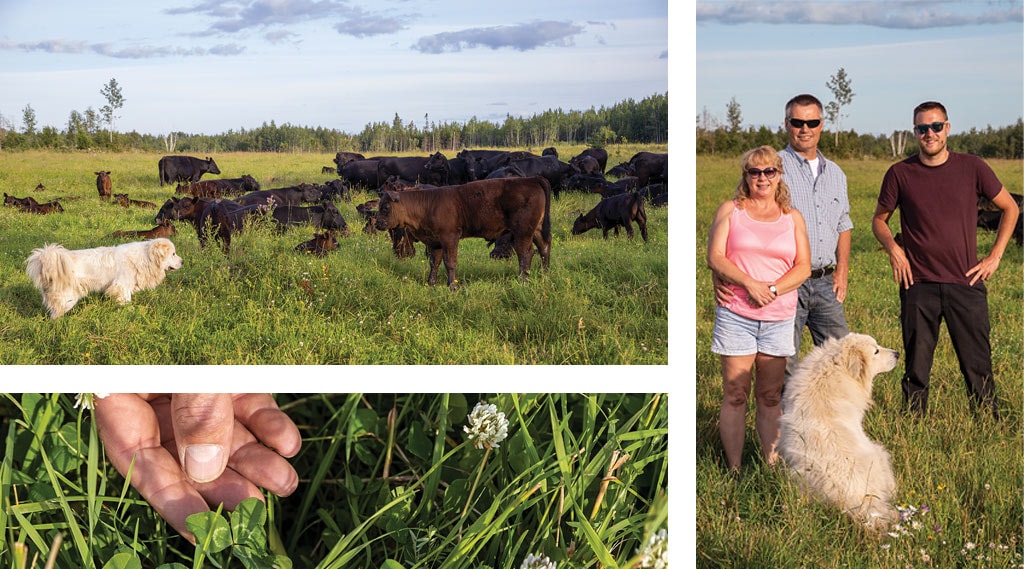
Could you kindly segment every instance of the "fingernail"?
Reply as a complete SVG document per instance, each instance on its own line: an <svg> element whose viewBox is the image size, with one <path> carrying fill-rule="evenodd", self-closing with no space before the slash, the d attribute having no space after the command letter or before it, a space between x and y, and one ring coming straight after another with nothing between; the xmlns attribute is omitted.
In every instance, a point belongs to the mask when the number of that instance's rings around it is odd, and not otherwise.
<svg viewBox="0 0 1024 569"><path fill-rule="evenodd" d="M220 445L206 444L199 444L186 447L184 455L184 470L189 477L196 482L209 482L219 477L223 469L224 463L224 450Z"/></svg>

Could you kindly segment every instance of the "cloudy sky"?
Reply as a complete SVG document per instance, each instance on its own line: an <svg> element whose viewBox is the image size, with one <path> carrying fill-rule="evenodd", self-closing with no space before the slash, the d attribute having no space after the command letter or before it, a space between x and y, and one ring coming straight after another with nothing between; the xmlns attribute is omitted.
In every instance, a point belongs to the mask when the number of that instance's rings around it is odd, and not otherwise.
<svg viewBox="0 0 1024 569"><path fill-rule="evenodd" d="M726 107L733 96L740 105L744 125L781 126L785 102L796 93L810 92L827 104L833 97L825 83L843 67L855 94L841 125L862 133L887 134L898 128L910 128L913 107L926 100L939 100L947 106L954 131L1011 125L1022 115L1024 84L1024 35L1022 31L1022 0L884 0L784 1L698 0L696 11L696 117L705 109L725 123Z"/></svg>
<svg viewBox="0 0 1024 569"><path fill-rule="evenodd" d="M514 5L463 0L162 0L146 2L131 0L2 0L0 8L0 114L21 129L23 108L31 104L39 124L64 128L72 110L98 109L107 103L99 90L115 77L126 100L117 123L117 130L161 134L174 130L210 134L271 121L359 132L368 122L391 122L395 114L420 126L428 113L431 121L503 120L506 115L529 116L552 108L575 109L610 106L628 98L639 99L668 90L668 9L666 0L636 0L626 10L620 0L517 1Z"/></svg>

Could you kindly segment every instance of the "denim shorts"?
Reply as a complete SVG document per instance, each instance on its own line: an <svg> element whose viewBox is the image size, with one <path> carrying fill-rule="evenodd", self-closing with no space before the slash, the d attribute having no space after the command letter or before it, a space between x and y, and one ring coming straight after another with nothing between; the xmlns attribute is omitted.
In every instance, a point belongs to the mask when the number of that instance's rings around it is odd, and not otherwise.
<svg viewBox="0 0 1024 569"><path fill-rule="evenodd" d="M712 343L712 352L720 355L733 356L752 355L758 353L779 357L788 357L796 353L794 342L794 319L779 321L762 321L750 319L739 315L719 305L716 309L716 315Z"/></svg>

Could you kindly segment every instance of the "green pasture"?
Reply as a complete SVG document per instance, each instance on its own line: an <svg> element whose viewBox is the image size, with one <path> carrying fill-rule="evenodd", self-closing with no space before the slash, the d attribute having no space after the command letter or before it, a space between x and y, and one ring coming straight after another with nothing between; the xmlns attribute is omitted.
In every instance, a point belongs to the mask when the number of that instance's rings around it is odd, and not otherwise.
<svg viewBox="0 0 1024 569"><path fill-rule="evenodd" d="M31 249L56 241L71 249L117 244L118 240L104 237L116 230L153 228L154 209L126 208L98 199L94 171L110 170L114 192L159 205L174 194L174 187L158 185L158 154L33 152L0 153L0 187L6 194L46 201L60 197L65 212L42 217L0 207L0 364L666 364L668 359L668 209L648 207L650 241L628 240L624 234L604 240L598 230L571 236L573 219L597 204L599 195L567 194L552 203L553 246L550 271L543 272L537 255L527 282L519 282L516 260L494 261L483 239L466 239L459 244L458 291L426 285L428 266L421 243L414 258L396 259L385 234L365 235L354 206L377 195L361 191L338 205L353 233L324 259L292 251L297 244L312 237L313 228L299 227L282 234L263 224L233 238L230 255L213 246L201 251L193 227L179 221L174 241L185 265L156 289L137 293L126 307L94 293L61 318L51 322L23 268ZM254 176L264 189L332 179L320 169L332 165L333 155L313 154L212 153L222 174L203 178ZM665 151L665 147L610 146L609 167L625 161L639 150ZM564 160L580 151L581 147L558 147Z"/></svg>
<svg viewBox="0 0 1024 569"><path fill-rule="evenodd" d="M705 263L707 236L713 213L722 201L730 199L739 178L739 158L696 157L696 371L696 563L698 567L891 568L918 567L1021 567L1024 541L1022 498L1022 437L1024 326L1022 249L1011 242L996 274L988 283L995 378L1002 420L998 422L971 414L961 374L944 326L933 366L928 416L917 421L903 412L899 381L903 364L874 380L874 405L865 418L865 431L890 451L898 487L896 502L907 520L891 534L873 540L835 509L801 498L782 467L772 468L760 461L751 406L741 475L728 476L716 424L721 396L720 362L710 349L715 307L710 275ZM839 161L847 175L854 228L846 314L851 330L872 335L883 345L902 351L898 314L898 295L887 256L872 235L870 224L882 177L891 162L880 160ZM1010 192L1022 193L1022 162L992 159L989 163ZM995 234L979 230L979 250L988 253ZM898 230L898 211L890 225ZM805 331L804 350L812 343Z"/></svg>

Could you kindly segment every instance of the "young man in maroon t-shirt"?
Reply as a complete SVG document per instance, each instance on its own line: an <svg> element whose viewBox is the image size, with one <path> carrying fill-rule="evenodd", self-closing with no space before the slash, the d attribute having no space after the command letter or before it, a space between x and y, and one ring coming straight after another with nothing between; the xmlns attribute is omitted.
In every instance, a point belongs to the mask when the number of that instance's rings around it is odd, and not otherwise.
<svg viewBox="0 0 1024 569"><path fill-rule="evenodd" d="M985 162L978 157L948 151L946 141L950 128L945 107L939 102L924 102L914 109L914 133L920 148L918 153L890 167L883 180L872 224L873 233L889 255L895 281L900 287L900 317L906 361L902 385L905 401L911 411L923 415L927 409L929 377L940 323L944 318L965 379L972 408L989 412L998 418L992 369L987 294L984 284L997 269L1019 214L1018 205ZM980 196L988 197L1003 213L995 242L989 255L979 261L976 242L977 203ZM896 242L887 223L897 206L900 210L902 243Z"/></svg>

